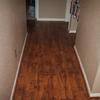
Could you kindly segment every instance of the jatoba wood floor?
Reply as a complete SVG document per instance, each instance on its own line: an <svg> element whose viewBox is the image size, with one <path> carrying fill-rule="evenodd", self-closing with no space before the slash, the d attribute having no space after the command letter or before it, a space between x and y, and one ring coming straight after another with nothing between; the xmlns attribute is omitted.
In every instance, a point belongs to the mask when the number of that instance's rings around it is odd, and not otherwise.
<svg viewBox="0 0 100 100"><path fill-rule="evenodd" d="M71 34L69 35L67 32L67 25L63 22L38 22L35 24L31 25L30 30L27 41L26 47L24 53L23 59L22 60L21 67L18 78L14 95L13 100L100 100L99 98L89 98L84 80L80 68L79 63L76 56L75 52L73 48L74 43L75 35Z"/></svg>

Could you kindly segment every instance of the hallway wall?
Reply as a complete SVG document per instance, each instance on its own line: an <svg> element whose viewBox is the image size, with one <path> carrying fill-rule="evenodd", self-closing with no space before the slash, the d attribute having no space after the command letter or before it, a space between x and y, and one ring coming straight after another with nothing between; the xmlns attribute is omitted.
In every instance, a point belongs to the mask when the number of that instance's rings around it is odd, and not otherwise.
<svg viewBox="0 0 100 100"><path fill-rule="evenodd" d="M11 93L12 88L15 77L16 71L18 67L19 58L21 53L22 48L26 33L26 16L25 11L26 13L25 4L25 0L0 0L0 100L9 100Z"/></svg>
<svg viewBox="0 0 100 100"><path fill-rule="evenodd" d="M80 5L81 9L80 13L80 17L77 33L76 43L76 47L78 51L80 57L86 74L89 84L91 91L91 92L95 92L95 93L99 92L100 94L100 85L98 86L95 84L100 84L100 80L97 78L100 78L100 73L97 74L98 68L100 71L99 65L100 61L99 57L100 55L99 51L100 53L100 7L99 3L100 5L100 0L80 0Z"/></svg>
<svg viewBox="0 0 100 100"><path fill-rule="evenodd" d="M39 0L39 18L65 18L66 6L66 0Z"/></svg>

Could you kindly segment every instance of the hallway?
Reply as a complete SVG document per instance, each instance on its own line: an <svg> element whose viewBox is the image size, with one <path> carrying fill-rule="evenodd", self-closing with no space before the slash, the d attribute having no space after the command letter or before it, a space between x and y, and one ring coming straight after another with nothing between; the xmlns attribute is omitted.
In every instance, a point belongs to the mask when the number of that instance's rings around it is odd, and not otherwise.
<svg viewBox="0 0 100 100"><path fill-rule="evenodd" d="M66 23L62 22L35 22L37 23L32 25L28 36L27 41L24 53L18 78L14 95L14 99L12 100L100 100L99 98L89 98L86 87L84 79L82 75L82 74L79 63L76 56L73 46L74 46L75 34L68 34L67 31L67 27Z"/></svg>

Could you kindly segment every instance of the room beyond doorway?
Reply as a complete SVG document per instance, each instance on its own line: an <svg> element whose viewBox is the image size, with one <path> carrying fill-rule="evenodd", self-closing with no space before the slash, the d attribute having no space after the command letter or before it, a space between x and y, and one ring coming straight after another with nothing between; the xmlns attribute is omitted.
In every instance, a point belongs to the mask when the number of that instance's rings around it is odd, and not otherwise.
<svg viewBox="0 0 100 100"><path fill-rule="evenodd" d="M66 10L66 0L36 0L37 6L36 10L37 8L36 12L37 10L37 19L40 20L56 21L64 21L65 20Z"/></svg>
<svg viewBox="0 0 100 100"><path fill-rule="evenodd" d="M67 10L66 12L67 6L67 0L27 0L27 9L28 15L33 16L32 18L28 17L28 19L37 19L39 21L66 21L67 19L66 18L66 14Z"/></svg>

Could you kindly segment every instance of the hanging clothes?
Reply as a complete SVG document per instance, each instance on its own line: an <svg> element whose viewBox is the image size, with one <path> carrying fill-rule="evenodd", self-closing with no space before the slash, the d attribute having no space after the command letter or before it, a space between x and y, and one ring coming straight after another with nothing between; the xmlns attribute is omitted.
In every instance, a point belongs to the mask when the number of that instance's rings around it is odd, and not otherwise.
<svg viewBox="0 0 100 100"><path fill-rule="evenodd" d="M72 0L71 4L70 13L72 15L75 17L76 17L77 20L79 20L79 16L80 8L80 4L79 0Z"/></svg>
<svg viewBox="0 0 100 100"><path fill-rule="evenodd" d="M28 5L27 18L29 20L34 20L35 18L35 0L28 0Z"/></svg>

